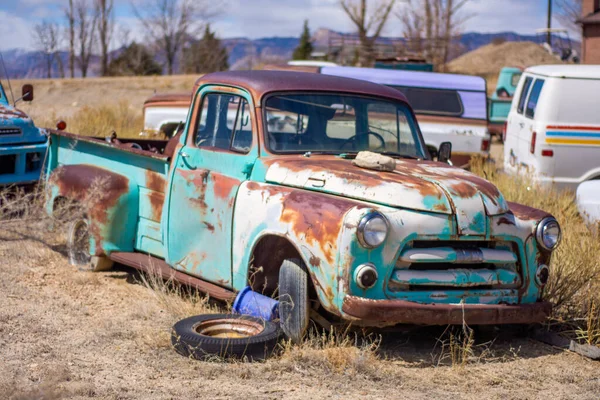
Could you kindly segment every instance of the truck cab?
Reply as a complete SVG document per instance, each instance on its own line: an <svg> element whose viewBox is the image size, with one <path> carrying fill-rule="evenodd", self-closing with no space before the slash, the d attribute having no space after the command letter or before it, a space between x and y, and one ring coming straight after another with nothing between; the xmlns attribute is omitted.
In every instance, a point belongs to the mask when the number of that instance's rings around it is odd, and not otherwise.
<svg viewBox="0 0 600 400"><path fill-rule="evenodd" d="M510 110L512 99L517 88L518 83L523 72L522 68L514 67L505 67L499 72L496 88L488 100L489 106L488 105L489 128L490 134L495 135L499 138L503 137L506 121Z"/></svg>
<svg viewBox="0 0 600 400"><path fill-rule="evenodd" d="M6 186L18 184L29 184L39 180L46 153L48 139L44 131L37 128L29 116L9 102L3 82L0 82L0 186ZM33 101L33 87L29 85L23 85L21 100L28 101Z"/></svg>

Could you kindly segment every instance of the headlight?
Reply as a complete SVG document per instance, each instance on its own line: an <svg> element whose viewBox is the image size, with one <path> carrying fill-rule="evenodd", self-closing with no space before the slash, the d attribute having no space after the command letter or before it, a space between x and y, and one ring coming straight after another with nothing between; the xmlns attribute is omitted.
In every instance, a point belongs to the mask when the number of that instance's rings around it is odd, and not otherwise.
<svg viewBox="0 0 600 400"><path fill-rule="evenodd" d="M386 239L388 232L388 225L387 221L383 215L377 212L373 212L363 217L359 224L357 234L359 241L363 247L370 248L374 248L380 246Z"/></svg>
<svg viewBox="0 0 600 400"><path fill-rule="evenodd" d="M547 250L554 250L558 245L560 241L561 237L561 230L559 225L557 221L552 217L545 218L538 224L536 234L536 239L540 246Z"/></svg>

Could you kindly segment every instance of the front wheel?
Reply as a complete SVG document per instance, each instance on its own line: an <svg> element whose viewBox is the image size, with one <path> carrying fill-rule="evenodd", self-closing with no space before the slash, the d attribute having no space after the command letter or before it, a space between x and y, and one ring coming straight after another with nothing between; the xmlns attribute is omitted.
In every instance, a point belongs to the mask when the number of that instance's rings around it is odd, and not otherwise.
<svg viewBox="0 0 600 400"><path fill-rule="evenodd" d="M309 310L308 277L302 261L297 259L287 259L282 262L279 274L279 308L281 329L293 343L300 343L305 335L309 322Z"/></svg>
<svg viewBox="0 0 600 400"><path fill-rule="evenodd" d="M90 256L90 232L88 218L77 218L69 224L67 239L67 251L70 264L77 267L80 271L93 271L93 272L110 270L113 264L112 260L105 257Z"/></svg>

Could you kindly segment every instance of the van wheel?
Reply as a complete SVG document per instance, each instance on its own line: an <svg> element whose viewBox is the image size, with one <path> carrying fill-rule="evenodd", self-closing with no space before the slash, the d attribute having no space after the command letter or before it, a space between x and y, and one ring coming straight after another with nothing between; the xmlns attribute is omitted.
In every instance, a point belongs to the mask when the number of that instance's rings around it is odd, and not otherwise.
<svg viewBox="0 0 600 400"><path fill-rule="evenodd" d="M287 259L282 262L279 274L279 309L281 329L293 343L300 343L305 335L309 322L309 316L308 277L302 261L297 259Z"/></svg>
<svg viewBox="0 0 600 400"><path fill-rule="evenodd" d="M77 218L69 224L67 239L67 250L69 263L82 271L106 271L111 269L113 265L113 261L105 257L90 256L90 240L89 223L87 218Z"/></svg>

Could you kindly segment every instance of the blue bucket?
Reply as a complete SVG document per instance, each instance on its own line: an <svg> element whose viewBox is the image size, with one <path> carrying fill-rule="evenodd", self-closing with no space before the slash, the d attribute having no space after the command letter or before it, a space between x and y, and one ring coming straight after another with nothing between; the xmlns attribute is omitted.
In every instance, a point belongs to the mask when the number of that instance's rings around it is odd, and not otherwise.
<svg viewBox="0 0 600 400"><path fill-rule="evenodd" d="M274 299L252 291L249 285L239 292L233 304L233 311L238 314L249 315L269 321L278 318L278 301Z"/></svg>

